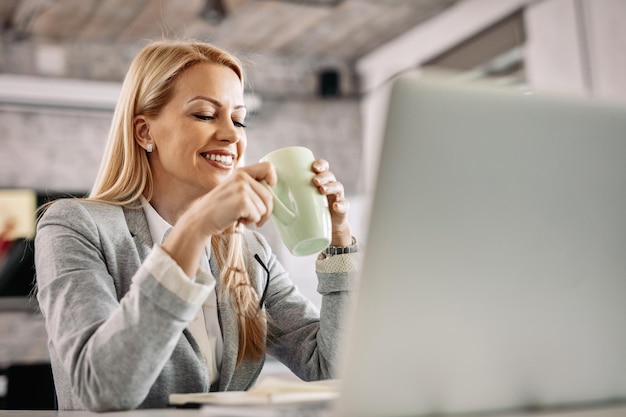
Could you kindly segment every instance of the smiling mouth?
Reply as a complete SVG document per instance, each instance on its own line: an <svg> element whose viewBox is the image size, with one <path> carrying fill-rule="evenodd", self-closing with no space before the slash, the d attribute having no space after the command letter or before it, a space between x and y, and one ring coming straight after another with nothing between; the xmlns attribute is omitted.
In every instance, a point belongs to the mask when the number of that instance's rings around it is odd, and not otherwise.
<svg viewBox="0 0 626 417"><path fill-rule="evenodd" d="M204 153L202 154L201 154L204 158L210 161L216 162L222 165L227 166L232 166L234 161L234 159L232 155L213 154L211 153Z"/></svg>

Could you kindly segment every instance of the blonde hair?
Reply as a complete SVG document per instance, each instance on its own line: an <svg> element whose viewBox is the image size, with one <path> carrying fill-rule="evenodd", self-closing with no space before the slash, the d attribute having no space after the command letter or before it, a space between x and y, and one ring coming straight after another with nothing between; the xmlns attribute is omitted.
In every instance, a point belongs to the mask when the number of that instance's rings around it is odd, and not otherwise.
<svg viewBox="0 0 626 417"><path fill-rule="evenodd" d="M153 179L145 150L138 144L134 137L133 118L138 115L156 116L171 99L178 76L188 68L199 63L214 63L226 66L234 71L244 85L242 65L237 58L210 44L200 42L163 40L153 42L144 47L134 59L124 80L118 102L113 117L108 139L99 172L88 199L123 206L134 204L143 194L149 201L153 192ZM265 312L260 308L258 295L251 284L244 262L242 230L237 230L225 244L223 239L212 239L212 245L221 269L219 292L224 297L229 295L238 314L239 336L238 365L247 357L258 358L264 354L267 328Z"/></svg>

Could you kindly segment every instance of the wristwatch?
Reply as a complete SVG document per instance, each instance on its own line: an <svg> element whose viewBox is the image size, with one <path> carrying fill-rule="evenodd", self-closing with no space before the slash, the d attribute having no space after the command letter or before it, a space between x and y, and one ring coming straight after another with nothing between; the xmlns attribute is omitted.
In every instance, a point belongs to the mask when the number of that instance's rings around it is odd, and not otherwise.
<svg viewBox="0 0 626 417"><path fill-rule="evenodd" d="M329 246L325 249L324 253L327 257L341 254L345 254L358 252L358 244L356 241L355 237L352 237L352 244L348 246Z"/></svg>

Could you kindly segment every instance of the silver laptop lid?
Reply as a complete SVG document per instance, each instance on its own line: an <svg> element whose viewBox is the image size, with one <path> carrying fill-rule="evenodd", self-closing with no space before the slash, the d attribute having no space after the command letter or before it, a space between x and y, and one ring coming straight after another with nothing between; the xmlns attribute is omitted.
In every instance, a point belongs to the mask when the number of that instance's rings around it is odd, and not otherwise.
<svg viewBox="0 0 626 417"><path fill-rule="evenodd" d="M335 414L344 417L404 416L588 404L626 398L626 108L535 94L528 97L517 91L482 85L424 81L415 73L397 79L392 93L357 304L344 357L342 396Z"/></svg>

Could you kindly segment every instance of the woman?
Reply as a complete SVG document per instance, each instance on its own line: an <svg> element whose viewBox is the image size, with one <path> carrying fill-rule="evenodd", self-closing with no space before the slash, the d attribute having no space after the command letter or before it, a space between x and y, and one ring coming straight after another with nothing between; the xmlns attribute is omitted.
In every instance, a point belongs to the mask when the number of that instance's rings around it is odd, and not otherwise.
<svg viewBox="0 0 626 417"><path fill-rule="evenodd" d="M322 302L321 312L299 293L261 235L244 227L266 223L273 209L271 194L260 181L273 185L277 177L271 163L242 164L246 143L242 69L237 60L223 51L204 43L161 41L146 46L134 60L124 82L98 177L88 198L60 200L50 206L40 220L36 239L37 297L46 322L52 366L60 409L87 409L99 411L167 406L169 393L244 390L251 388L262 368L266 352L273 354L303 380L315 380L335 377L338 330L357 263L355 252L330 256L337 252L357 251L346 217L348 206L341 186L322 159L313 164L315 186L328 198L332 222L332 242L327 255L321 253L316 265Z"/></svg>

